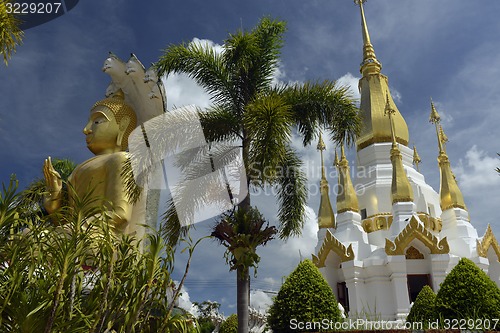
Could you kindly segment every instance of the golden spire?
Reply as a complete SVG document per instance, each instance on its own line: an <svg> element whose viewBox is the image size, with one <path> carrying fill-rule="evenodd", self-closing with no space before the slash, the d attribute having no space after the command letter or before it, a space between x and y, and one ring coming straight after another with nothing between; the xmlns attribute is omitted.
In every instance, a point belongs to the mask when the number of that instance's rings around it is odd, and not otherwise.
<svg viewBox="0 0 500 333"><path fill-rule="evenodd" d="M363 61L360 65L360 71L364 76L370 74L376 74L380 73L382 66L380 62L376 57L374 49L371 43L367 25L365 16L364 11L363 4L367 0L354 0L355 4L359 5L360 9L361 17L361 22L363 38Z"/></svg>
<svg viewBox="0 0 500 333"><path fill-rule="evenodd" d="M416 167L416 168L419 173L419 164L421 163L421 159L419 155L418 154L417 150L415 146L413 146L413 163Z"/></svg>
<svg viewBox="0 0 500 333"><path fill-rule="evenodd" d="M349 166L348 161L345 155L344 149L344 145L342 143L341 148L341 160L337 163L339 171L338 175L339 179L339 192L337 196L337 214L348 211L359 212L359 208L358 199L351 180Z"/></svg>
<svg viewBox="0 0 500 333"><path fill-rule="evenodd" d="M319 228L336 228L335 216L331 204L329 196L329 186L326 177L324 162L323 157L323 152L326 148L325 144L320 133L317 148L320 152L321 156L321 163L322 177L320 183L320 190L321 194L320 201L320 205L318 213L318 220Z"/></svg>
<svg viewBox="0 0 500 333"><path fill-rule="evenodd" d="M430 122L435 124L439 151L438 162L440 169L440 204L443 211L453 208L460 208L466 210L466 208L463 197L451 169L450 163L446 151L446 143L448 140L441 125L439 124L441 119L431 99L431 109Z"/></svg>
<svg viewBox="0 0 500 333"><path fill-rule="evenodd" d="M396 111L390 107L388 95L386 104L385 113L389 118L392 137L392 147L390 152L391 156L390 158L392 163L392 174L391 195L392 203L401 202L413 202L413 191L405 172L402 162L402 156L397 145L394 127L393 117Z"/></svg>
<svg viewBox="0 0 500 333"><path fill-rule="evenodd" d="M401 144L407 146L409 141L408 127L404 119L398 110L390 94L388 84L388 79L385 75L381 74L382 65L375 55L374 49L371 43L365 16L363 4L367 0L353 0L360 7L363 42L363 61L360 66L360 70L362 77L359 83L359 87L361 95L360 108L363 124L361 132L356 142L358 151L374 143L388 142L392 142L391 129L384 115L384 108L386 101L386 95L388 95L391 107L395 112L393 119L395 130L396 141Z"/></svg>
<svg viewBox="0 0 500 333"><path fill-rule="evenodd" d="M439 133L438 138L441 144L441 148L444 153L446 153L446 144L448 141L448 139L441 125L439 127Z"/></svg>
<svg viewBox="0 0 500 333"><path fill-rule="evenodd" d="M322 179L325 179L326 181L325 169L323 156L323 152L326 148L326 146L322 138L322 136L320 132L317 148L317 150L320 151L321 159L321 163Z"/></svg>

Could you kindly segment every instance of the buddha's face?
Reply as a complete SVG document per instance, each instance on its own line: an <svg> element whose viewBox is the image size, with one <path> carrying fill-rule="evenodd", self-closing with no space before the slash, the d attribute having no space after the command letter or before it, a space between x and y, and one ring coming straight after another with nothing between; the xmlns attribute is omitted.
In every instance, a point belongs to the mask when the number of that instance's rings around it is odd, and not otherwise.
<svg viewBox="0 0 500 333"><path fill-rule="evenodd" d="M96 155L107 154L119 151L121 150L120 143L118 139L121 133L119 124L117 122L113 112L104 106L97 106L90 112L89 120L84 129L83 132L86 136L86 142L89 150Z"/></svg>

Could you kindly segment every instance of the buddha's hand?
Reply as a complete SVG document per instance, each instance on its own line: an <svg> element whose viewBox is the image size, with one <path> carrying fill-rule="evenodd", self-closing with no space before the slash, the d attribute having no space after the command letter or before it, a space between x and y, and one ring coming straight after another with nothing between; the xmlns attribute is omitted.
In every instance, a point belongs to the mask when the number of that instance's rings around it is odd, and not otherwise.
<svg viewBox="0 0 500 333"><path fill-rule="evenodd" d="M48 159L45 159L43 169L46 186L49 196L52 195L57 196L61 192L62 186L62 180L60 175L54 168L51 162L51 157L48 157Z"/></svg>

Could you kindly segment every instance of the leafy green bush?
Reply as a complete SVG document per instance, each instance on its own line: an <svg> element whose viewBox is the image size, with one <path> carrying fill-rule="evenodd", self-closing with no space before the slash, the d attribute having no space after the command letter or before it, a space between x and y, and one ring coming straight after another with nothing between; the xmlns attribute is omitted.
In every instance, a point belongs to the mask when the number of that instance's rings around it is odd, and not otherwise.
<svg viewBox="0 0 500 333"><path fill-rule="evenodd" d="M469 259L462 258L447 276L441 285L436 298L436 311L439 316L444 319L464 318L468 319L487 318L491 319L500 318L500 290L490 278Z"/></svg>
<svg viewBox="0 0 500 333"><path fill-rule="evenodd" d="M238 329L238 319L236 314L232 314L221 324L220 328L219 333L237 333Z"/></svg>
<svg viewBox="0 0 500 333"><path fill-rule="evenodd" d="M137 239L132 236L119 236L111 231L105 207L94 207L90 198L76 198L73 207L63 207L56 213L47 215L40 211L40 207L33 203L33 214L22 214L23 205L19 206L20 195L17 191L17 182L13 178L8 187L4 185L0 191L0 332L101 332L114 330L118 332L190 332L193 327L192 318L187 314L174 315L172 309L175 302L166 298L172 289L173 249L167 246L160 235L153 232L143 239ZM65 221L64 229L53 221ZM187 244L191 255L195 247ZM93 228L83 228L91 224Z"/></svg>
<svg viewBox="0 0 500 333"><path fill-rule="evenodd" d="M426 325L431 321L434 321L436 318L435 309L435 305L436 295L428 285L425 285L419 293L410 311L406 320L408 322L420 322Z"/></svg>
<svg viewBox="0 0 500 333"><path fill-rule="evenodd" d="M317 268L310 260L303 260L297 267L288 277L280 290L269 311L268 323L274 333L289 332L297 332L291 326L292 320L297 322L320 322L324 319L335 321L341 320L341 315L337 301L330 287ZM306 329L299 328L301 332L309 331ZM310 331L318 331L317 328Z"/></svg>

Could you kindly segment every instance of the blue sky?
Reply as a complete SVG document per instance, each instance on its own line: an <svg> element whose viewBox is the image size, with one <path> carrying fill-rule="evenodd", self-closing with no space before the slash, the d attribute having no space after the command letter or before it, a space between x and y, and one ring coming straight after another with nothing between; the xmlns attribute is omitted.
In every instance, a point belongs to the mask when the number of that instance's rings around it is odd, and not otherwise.
<svg viewBox="0 0 500 333"><path fill-rule="evenodd" d="M251 29L265 14L288 22L279 72L281 81L340 79L344 83L357 87L362 50L359 10L350 0L326 0L180 1L152 0L146 2L118 0L84 0L67 14L43 25L27 30L23 43L7 66L0 67L0 181L7 182L10 174L16 173L22 187L41 174L42 161L48 156L69 158L80 163L93 155L86 149L82 132L91 106L103 97L110 78L100 70L110 50L126 61L132 51L146 66L157 60L167 45L199 39L206 39L221 45L228 34L240 28ZM422 159L421 170L429 183L438 191L439 179L435 130L428 120L431 95L443 119L443 126L450 141L447 150L471 216L471 222L482 236L489 222L500 238L500 226L496 220L500 189L500 178L493 169L498 166L500 111L500 89L497 83L500 72L500 26L497 15L500 11L500 1L479 2L460 0L431 0L409 1L371 0L366 3L365 9L371 37L378 58L383 64L382 72L388 76L392 95L409 126L411 143L416 145ZM235 273L229 273L223 257L223 248L211 241L206 241L195 255L187 283L191 301L217 300L226 314L235 312ZM259 251L262 256L257 278L252 281L252 289L278 290L282 278L292 270L301 258L309 257L316 243L314 214L319 204L318 196L310 195L311 215L302 237L283 242L275 240ZM203 106L209 102L202 91L184 77L168 78L166 89L170 107L193 103ZM268 197L261 195L254 200L273 222L275 208ZM306 161L319 162L315 146L298 149ZM193 238L208 234L212 221L199 225ZM253 292L253 301L256 306L264 304L267 298L262 293ZM320 174L311 172L309 179L312 185L317 184ZM333 151L327 149L326 162L331 165ZM175 261L180 270L185 259L182 255ZM351 151L351 165L355 163Z"/></svg>

